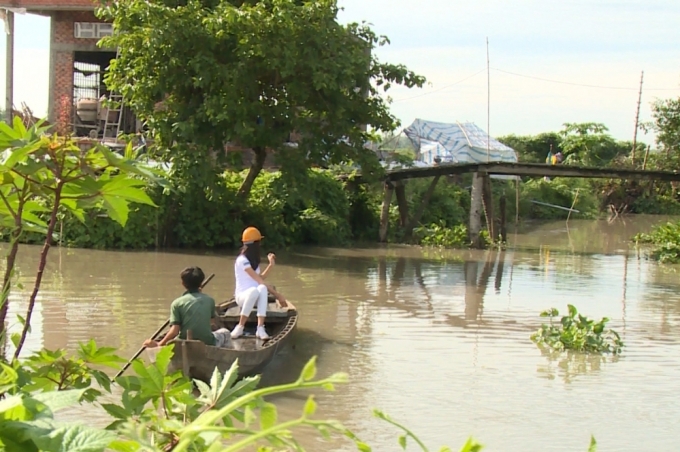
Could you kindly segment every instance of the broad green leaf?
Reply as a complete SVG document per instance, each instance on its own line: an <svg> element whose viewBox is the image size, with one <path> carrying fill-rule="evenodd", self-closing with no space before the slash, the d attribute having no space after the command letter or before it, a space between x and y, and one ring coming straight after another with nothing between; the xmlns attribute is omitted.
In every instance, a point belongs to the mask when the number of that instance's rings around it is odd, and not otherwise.
<svg viewBox="0 0 680 452"><path fill-rule="evenodd" d="M156 356L155 366L162 375L167 375L169 365L174 353L174 344L169 344L171 345L164 346L161 350Z"/></svg>
<svg viewBox="0 0 680 452"><path fill-rule="evenodd" d="M77 200L71 199L61 199L61 205L67 208L81 223L85 223L85 218L84 213L86 212L78 204Z"/></svg>
<svg viewBox="0 0 680 452"><path fill-rule="evenodd" d="M310 416L314 414L316 412L317 406L316 402L314 401L314 397L315 396L311 395L307 398L307 400L304 407L303 412L305 416Z"/></svg>
<svg viewBox="0 0 680 452"><path fill-rule="evenodd" d="M466 442L462 448L461 447L460 452L478 452L482 450L483 446L475 441L474 439L470 437Z"/></svg>
<svg viewBox="0 0 680 452"><path fill-rule="evenodd" d="M116 197L124 199L130 202L133 202L155 206L155 204L144 190L137 187L146 186L146 182L136 179L132 179L125 176L116 176L109 181L103 184L101 188L101 193L106 197Z"/></svg>
<svg viewBox="0 0 680 452"><path fill-rule="evenodd" d="M256 417L253 411L250 407L251 406L246 406L244 410L244 419L243 423L245 428L249 428L250 425L255 421Z"/></svg>
<svg viewBox="0 0 680 452"><path fill-rule="evenodd" d="M8 365L4 363L0 362L0 370L1 368L0 377L0 385L10 385L15 383L18 379L18 375L15 369Z"/></svg>
<svg viewBox="0 0 680 452"><path fill-rule="evenodd" d="M21 134L8 125L5 121L0 121L0 134L0 138L8 141L17 140L21 138Z"/></svg>
<svg viewBox="0 0 680 452"><path fill-rule="evenodd" d="M568 309L570 318L571 317L575 317L577 314L577 310L574 305L568 304Z"/></svg>
<svg viewBox="0 0 680 452"><path fill-rule="evenodd" d="M141 450L141 446L138 442L131 440L125 440L117 439L112 442L108 445L108 449L112 451L121 452L137 452Z"/></svg>
<svg viewBox="0 0 680 452"><path fill-rule="evenodd" d="M37 141L24 146L18 148L12 149L10 155L3 163L4 166L10 169L13 168L20 162L27 158L27 156L35 152L41 148L45 144L41 141Z"/></svg>
<svg viewBox="0 0 680 452"><path fill-rule="evenodd" d="M304 381L310 381L315 377L316 373L316 358L314 355L307 363L302 370L300 378Z"/></svg>
<svg viewBox="0 0 680 452"><path fill-rule="evenodd" d="M33 442L29 440L23 442L19 442L15 441L11 434L4 434L0 433L0 450L4 452L39 452L37 448Z"/></svg>
<svg viewBox="0 0 680 452"><path fill-rule="evenodd" d="M21 117L17 115L16 114L13 118L13 127L15 131L17 131L22 138L26 136L27 134L27 130L25 126Z"/></svg>
<svg viewBox="0 0 680 452"><path fill-rule="evenodd" d="M102 404L102 406L106 411L108 413L113 417L117 419L125 420L131 417L132 413L126 410L122 407L114 404Z"/></svg>
<svg viewBox="0 0 680 452"><path fill-rule="evenodd" d="M268 429L272 427L276 424L277 420L277 409L275 405L264 401L260 407L260 425L262 430Z"/></svg>
<svg viewBox="0 0 680 452"><path fill-rule="evenodd" d="M406 450L407 444L407 437L404 435L400 435L398 438L398 442L402 449L405 450Z"/></svg>
<svg viewBox="0 0 680 452"><path fill-rule="evenodd" d="M23 395L14 395L0 400L0 414L8 412L15 409L23 406L24 402ZM3 416L4 420L9 418Z"/></svg>
<svg viewBox="0 0 680 452"><path fill-rule="evenodd" d="M97 429L82 425L72 425L59 428L53 431L48 435L33 439L41 450L53 452L102 452L116 439L116 435L112 432Z"/></svg>
<svg viewBox="0 0 680 452"><path fill-rule="evenodd" d="M87 389L71 389L73 390L53 391L33 394L32 398L46 405L53 413L65 408L78 404Z"/></svg>
<svg viewBox="0 0 680 452"><path fill-rule="evenodd" d="M104 206L108 214L111 218L122 226L123 226L127 223L129 212L129 206L127 201L123 199L113 196L103 196L103 202Z"/></svg>
<svg viewBox="0 0 680 452"><path fill-rule="evenodd" d="M194 384L196 385L200 392L201 396L208 398L211 394L211 387L207 384L204 382L200 380L193 380Z"/></svg>

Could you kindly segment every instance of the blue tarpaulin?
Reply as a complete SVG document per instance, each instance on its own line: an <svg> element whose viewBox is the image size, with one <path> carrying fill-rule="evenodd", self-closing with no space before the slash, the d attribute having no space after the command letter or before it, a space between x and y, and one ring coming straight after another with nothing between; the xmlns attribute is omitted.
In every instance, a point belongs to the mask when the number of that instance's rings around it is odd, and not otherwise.
<svg viewBox="0 0 680 452"><path fill-rule="evenodd" d="M417 160L432 164L435 157L439 157L443 163L464 163L507 162L518 162L517 155L513 149L488 136L486 132L472 122L460 123L442 123L417 119L403 131L417 148Z"/></svg>

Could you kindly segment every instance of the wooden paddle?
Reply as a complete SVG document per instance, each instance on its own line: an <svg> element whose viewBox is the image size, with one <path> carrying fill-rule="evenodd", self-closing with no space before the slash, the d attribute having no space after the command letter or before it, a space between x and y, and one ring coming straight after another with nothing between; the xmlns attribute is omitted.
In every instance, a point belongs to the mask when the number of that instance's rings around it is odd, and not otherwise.
<svg viewBox="0 0 680 452"><path fill-rule="evenodd" d="M137 359L141 354L147 347L143 345L132 357L120 371L115 375L114 379L117 378L123 374L135 359ZM154 332L150 339L154 340L169 324L170 320L168 319L159 329ZM208 278L204 280L204 281L200 287L201 290L208 284L215 275L216 274L211 274Z"/></svg>

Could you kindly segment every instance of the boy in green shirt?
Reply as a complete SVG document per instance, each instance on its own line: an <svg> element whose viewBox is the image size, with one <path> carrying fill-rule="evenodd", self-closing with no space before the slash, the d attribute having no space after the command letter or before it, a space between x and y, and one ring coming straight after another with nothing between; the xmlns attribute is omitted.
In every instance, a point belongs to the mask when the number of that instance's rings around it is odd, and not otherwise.
<svg viewBox="0 0 680 452"><path fill-rule="evenodd" d="M179 335L180 339L187 339L187 331L191 331L192 339L202 341L207 345L221 347L230 345L231 337L228 329L222 328L212 332L212 326L216 317L215 302L213 298L200 292L200 288L205 278L203 271L198 267L188 267L182 271L181 276L182 285L185 287L186 291L183 295L172 302L170 311L170 330L161 341L157 342L151 338L144 342L144 346L149 347L163 346Z"/></svg>

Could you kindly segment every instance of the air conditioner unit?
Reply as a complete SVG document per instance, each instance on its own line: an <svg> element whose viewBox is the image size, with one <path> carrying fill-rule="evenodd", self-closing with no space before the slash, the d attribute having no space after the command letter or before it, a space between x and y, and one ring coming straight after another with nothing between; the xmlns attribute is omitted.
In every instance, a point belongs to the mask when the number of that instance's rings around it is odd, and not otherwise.
<svg viewBox="0 0 680 452"><path fill-rule="evenodd" d="M75 38L84 39L92 39L98 37L96 36L97 32L96 23L76 22L74 24L74 34Z"/></svg>
<svg viewBox="0 0 680 452"><path fill-rule="evenodd" d="M113 24L109 23L98 23L97 26L97 37L100 38L107 36L111 36L113 33Z"/></svg>

